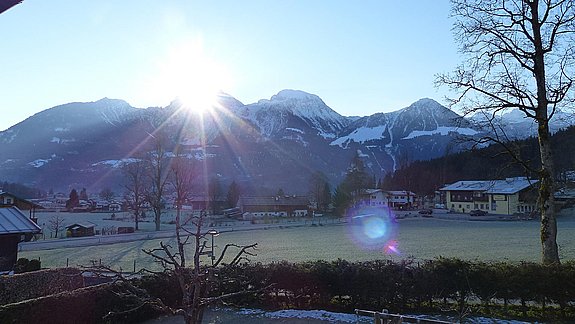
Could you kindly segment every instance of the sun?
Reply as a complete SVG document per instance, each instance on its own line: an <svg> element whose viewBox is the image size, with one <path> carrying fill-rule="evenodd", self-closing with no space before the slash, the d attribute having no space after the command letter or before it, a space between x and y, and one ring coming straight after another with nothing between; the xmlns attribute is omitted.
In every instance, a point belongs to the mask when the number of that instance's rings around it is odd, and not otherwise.
<svg viewBox="0 0 575 324"><path fill-rule="evenodd" d="M192 41L172 48L164 58L158 63L159 71L154 78L150 90L161 102L169 102L175 99L181 103L183 109L195 113L203 113L211 110L218 105L218 98L221 93L232 87L232 79L225 66L206 54L201 43L197 41Z"/></svg>

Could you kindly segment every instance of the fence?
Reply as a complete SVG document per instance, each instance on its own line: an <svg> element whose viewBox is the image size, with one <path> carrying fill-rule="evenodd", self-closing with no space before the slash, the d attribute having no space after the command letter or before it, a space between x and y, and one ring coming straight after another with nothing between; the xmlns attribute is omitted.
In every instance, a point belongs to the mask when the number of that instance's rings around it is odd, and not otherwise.
<svg viewBox="0 0 575 324"><path fill-rule="evenodd" d="M398 314L390 314L386 309L381 312L371 311L365 310L355 309L355 313L358 315L365 315L370 316L374 318L374 324L388 324L405 323L438 324L436 323L442 324L444 323L449 324L454 322L451 322L432 319L428 319L417 317Z"/></svg>

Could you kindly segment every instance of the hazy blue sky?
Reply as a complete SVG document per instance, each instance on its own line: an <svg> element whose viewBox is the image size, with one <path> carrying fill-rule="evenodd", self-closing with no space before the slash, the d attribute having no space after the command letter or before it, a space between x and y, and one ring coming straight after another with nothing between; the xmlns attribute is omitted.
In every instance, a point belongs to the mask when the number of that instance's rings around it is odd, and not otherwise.
<svg viewBox="0 0 575 324"><path fill-rule="evenodd" d="M423 97L433 98L443 103L443 92L433 87L434 74L451 71L459 61L452 35L448 0L341 1L329 0L260 0L199 1L183 0L27 0L0 15L0 104L1 110L0 131L35 113L57 105L75 101L94 101L104 97L124 99L134 107L165 106L177 95L189 88L218 87L245 103L251 103L263 98L268 98L282 89L297 89L316 94L341 115L366 115L400 109Z"/></svg>

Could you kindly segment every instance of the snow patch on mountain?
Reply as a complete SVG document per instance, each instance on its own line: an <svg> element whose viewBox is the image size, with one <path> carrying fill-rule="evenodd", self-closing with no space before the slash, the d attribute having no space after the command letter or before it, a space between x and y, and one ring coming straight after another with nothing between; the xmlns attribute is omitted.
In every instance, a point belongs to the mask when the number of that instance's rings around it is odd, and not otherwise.
<svg viewBox="0 0 575 324"><path fill-rule="evenodd" d="M30 162L27 164L35 168L39 168L45 165L50 162L50 159L37 159L35 160Z"/></svg>
<svg viewBox="0 0 575 324"><path fill-rule="evenodd" d="M288 128L285 129L287 130L303 134L305 134L305 132L300 129L288 127Z"/></svg>
<svg viewBox="0 0 575 324"><path fill-rule="evenodd" d="M320 132L317 134L325 139L332 139L337 137L337 135L333 133Z"/></svg>
<svg viewBox="0 0 575 324"><path fill-rule="evenodd" d="M106 160L98 162L92 164L92 166L97 166L101 165L108 166L114 168L120 168L125 165L128 164L136 162L141 161L141 159L131 158L123 158L125 159L115 160Z"/></svg>
<svg viewBox="0 0 575 324"><path fill-rule="evenodd" d="M18 133L11 129L10 129L3 132L0 132L0 138L2 138L2 142L8 144L13 142L16 138Z"/></svg>
<svg viewBox="0 0 575 324"><path fill-rule="evenodd" d="M403 138L404 140L411 139L422 136L441 135L445 136L451 133L458 133L462 135L471 136L478 134L477 131L470 128L463 128L455 127L439 126L435 130L427 131L416 130L411 132L409 135Z"/></svg>
<svg viewBox="0 0 575 324"><path fill-rule="evenodd" d="M363 143L371 140L380 139L384 133L387 127L385 124L381 126L373 127L366 127L364 126L356 129L348 135L339 138L330 143L330 145L336 145L344 148L344 144L353 141L359 143Z"/></svg>

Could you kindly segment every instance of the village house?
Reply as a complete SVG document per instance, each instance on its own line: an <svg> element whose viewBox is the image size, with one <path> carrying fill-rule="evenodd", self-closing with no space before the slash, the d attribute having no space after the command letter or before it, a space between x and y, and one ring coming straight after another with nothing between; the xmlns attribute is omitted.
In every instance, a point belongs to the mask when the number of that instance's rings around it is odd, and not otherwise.
<svg viewBox="0 0 575 324"><path fill-rule="evenodd" d="M416 207L416 194L410 191L387 191L380 189L367 189L360 193L359 203L362 205L376 207L388 207L394 209L411 209Z"/></svg>
<svg viewBox="0 0 575 324"><path fill-rule="evenodd" d="M440 191L445 192L446 207L454 212L464 213L468 213L473 210L479 210L493 214L508 215L512 215L516 213L528 213L536 210L536 203L537 193L533 186L537 181L528 179L524 177L518 177L501 180L465 181L459 181L441 188Z"/></svg>
<svg viewBox="0 0 575 324"><path fill-rule="evenodd" d="M241 196L238 201L237 205L241 212L243 219L250 219L268 217L307 217L310 213L310 205L308 197L298 196L263 196L257 197Z"/></svg>
<svg viewBox="0 0 575 324"><path fill-rule="evenodd" d="M11 271L16 263L17 259L18 245L20 242L29 241L32 239L34 234L38 234L41 232L41 228L21 211L21 210L16 207L13 206L0 208L0 272Z"/></svg>
<svg viewBox="0 0 575 324"><path fill-rule="evenodd" d="M29 200L24 199L17 196L8 192L0 190L0 208L9 207L17 207L19 210L28 212L30 218L35 219L35 214L37 209L43 209L42 206Z"/></svg>

